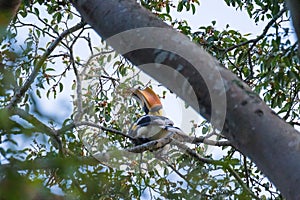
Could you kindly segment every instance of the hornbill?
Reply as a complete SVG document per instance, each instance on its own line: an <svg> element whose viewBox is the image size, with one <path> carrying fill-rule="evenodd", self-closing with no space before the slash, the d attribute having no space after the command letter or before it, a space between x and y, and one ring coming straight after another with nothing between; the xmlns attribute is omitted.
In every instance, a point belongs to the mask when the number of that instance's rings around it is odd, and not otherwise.
<svg viewBox="0 0 300 200"><path fill-rule="evenodd" d="M173 126L175 124L171 120L163 116L163 111L162 104L158 96L154 92L153 90L148 87L142 90L140 89L132 89L133 96L139 101L143 108L145 115L139 118L131 127L128 134L133 138L133 143L136 145L140 145L147 142L160 139L161 138L170 136L174 139L181 141L185 141L189 140L189 136L185 134L182 130L178 128Z"/></svg>

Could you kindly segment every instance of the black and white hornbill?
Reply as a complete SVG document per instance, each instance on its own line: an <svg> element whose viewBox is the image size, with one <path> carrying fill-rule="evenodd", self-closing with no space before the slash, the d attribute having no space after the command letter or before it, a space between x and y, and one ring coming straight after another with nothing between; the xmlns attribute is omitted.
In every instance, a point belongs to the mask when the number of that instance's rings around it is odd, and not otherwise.
<svg viewBox="0 0 300 200"><path fill-rule="evenodd" d="M138 119L131 127L128 134L133 138L134 138L133 142L136 146L150 141L157 140L161 138L169 136L175 139L182 140L186 140L189 138L182 130L178 128L173 126L175 124L171 120L163 116L163 111L162 104L158 96L154 92L153 90L148 87L142 90L140 89L133 89L132 92L134 97L139 101L143 108L146 114Z"/></svg>

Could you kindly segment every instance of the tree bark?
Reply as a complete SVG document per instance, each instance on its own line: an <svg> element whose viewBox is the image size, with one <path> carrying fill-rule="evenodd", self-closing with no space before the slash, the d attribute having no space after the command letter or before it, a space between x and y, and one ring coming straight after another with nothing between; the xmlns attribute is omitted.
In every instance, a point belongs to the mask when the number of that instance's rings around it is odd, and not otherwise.
<svg viewBox="0 0 300 200"><path fill-rule="evenodd" d="M286 0L287 5L291 13L292 18L294 27L298 40L298 53L300 59L300 40L299 42L300 34L300 1L298 0Z"/></svg>
<svg viewBox="0 0 300 200"><path fill-rule="evenodd" d="M99 35L103 38L117 51L148 74L170 89L207 119L211 121L214 126L221 130L237 149L254 161L260 170L271 180L287 199L300 199L300 193L298 189L300 184L300 134L291 126L282 120L244 83L233 74L222 66L204 50L192 42L185 36L168 26L154 15L137 4L135 0L80 0L72 2L86 22L90 24Z"/></svg>

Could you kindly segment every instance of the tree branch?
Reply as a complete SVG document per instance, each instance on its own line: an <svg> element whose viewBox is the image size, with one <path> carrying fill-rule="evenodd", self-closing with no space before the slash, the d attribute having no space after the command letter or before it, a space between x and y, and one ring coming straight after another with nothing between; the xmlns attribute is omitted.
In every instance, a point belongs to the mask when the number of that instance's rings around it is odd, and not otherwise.
<svg viewBox="0 0 300 200"><path fill-rule="evenodd" d="M298 40L298 56L300 59L300 1L298 0L286 0L287 5L289 9L291 12L292 19L293 23L296 33Z"/></svg>
<svg viewBox="0 0 300 200"><path fill-rule="evenodd" d="M133 138L127 134L115 129L109 128L90 122L84 121L80 121L82 122L74 122L67 125L56 131L58 136L59 135L60 135L67 131L77 127L84 126L88 126L100 129L100 130L105 131L116 134L122 136L131 140L135 140L137 139ZM216 141L208 139L204 136L196 137L187 136L184 140L184 142L192 143L193 144L197 144L201 143L213 146L231 146L230 141ZM149 147L150 149L153 144L151 143Z"/></svg>
<svg viewBox="0 0 300 200"><path fill-rule="evenodd" d="M7 107L9 109L16 106L16 105L21 99L34 81L38 74L41 68L44 64L46 60L48 57L59 44L64 38L65 37L71 33L76 31L84 27L85 23L83 22L79 22L79 23L69 29L68 29L61 33L61 34L57 39L53 41L44 54L42 55L40 59L37 63L32 72L25 82L15 93Z"/></svg>
<svg viewBox="0 0 300 200"><path fill-rule="evenodd" d="M190 156L203 163L217 165L221 166L225 169L229 171L229 173L235 177L235 178L246 192L250 195L255 199L259 199L247 186L243 181L242 179L234 169L228 164L222 161L214 160L206 158L205 158L200 155L194 150L191 149L187 146L186 145L179 142L174 141L175 145L185 152Z"/></svg>
<svg viewBox="0 0 300 200"><path fill-rule="evenodd" d="M27 121L29 123L33 125L35 130L38 132L44 133L48 135L51 139L52 138L55 143L53 145L59 150L61 154L63 151L62 143L57 133L54 129L52 129L39 120L33 115L19 108L13 108L7 111L11 115L16 115Z"/></svg>
<svg viewBox="0 0 300 200"><path fill-rule="evenodd" d="M227 171L232 175L235 177L235 178L246 192L251 195L252 198L259 200L260 198L257 197L247 186L243 181L242 179L236 171L229 165L226 165L224 166Z"/></svg>
<svg viewBox="0 0 300 200"><path fill-rule="evenodd" d="M197 189L197 185L195 185L191 183L190 182L185 175L184 175L179 171L170 163L165 159L163 158L158 158L161 160L166 163L168 167L169 167L180 177L194 190L194 193L195 191L198 195L203 196L204 196L204 194L200 194L202 193L198 190Z"/></svg>
<svg viewBox="0 0 300 200"><path fill-rule="evenodd" d="M248 187L243 181L242 179L234 169L228 164L222 161L216 160L211 159L203 157L196 152L196 151L191 149L186 145L173 139L172 140L172 136L168 137L162 138L161 139L153 141L151 141L135 147L127 149L127 151L135 153L141 153L145 151L152 150L156 150L161 148L168 144L171 144L176 146L185 153L198 161L203 163L221 166L226 170L228 170L230 174L232 174L246 192L250 195L255 199L259 199ZM183 178L185 181L185 177L180 173L176 173ZM172 167L172 169L176 172L177 170Z"/></svg>
<svg viewBox="0 0 300 200"><path fill-rule="evenodd" d="M74 122L67 125L58 130L57 131L58 135L60 135L64 133L64 132L72 129L77 127L84 126L88 126L100 129L101 130L106 131L120 135L127 138L132 139L131 137L124 133L115 129L108 128L91 122L83 121L81 122Z"/></svg>
<svg viewBox="0 0 300 200"><path fill-rule="evenodd" d="M208 139L204 136L199 136L201 137L197 137L193 138L191 137L192 140L189 141L192 141L193 144L197 144L201 143L214 146L231 146L231 145L230 141L216 141Z"/></svg>
<svg viewBox="0 0 300 200"><path fill-rule="evenodd" d="M81 119L83 113L82 100L82 91L81 76L86 74L86 70L90 64L91 61L96 57L103 55L108 54L113 52L113 50L109 51L103 52L99 52L90 56L86 62L83 66L83 69L81 73L79 75L78 71L75 66L75 62L73 65L74 73L76 77L76 81L77 83L76 87L77 101L77 108L78 110L75 116L74 115L74 120L75 122L79 122ZM74 59L73 60L74 62Z"/></svg>
<svg viewBox="0 0 300 200"><path fill-rule="evenodd" d="M159 149L172 142L174 140L170 137L166 137L156 140L145 143L131 148L128 148L127 151L134 153L141 153L145 151L151 150L155 150Z"/></svg>
<svg viewBox="0 0 300 200"><path fill-rule="evenodd" d="M99 125L91 122L83 121L82 122L78 122L74 123L75 127L83 126L84 125L100 129L101 130L105 131L119 135L120 135L126 138L133 139L133 138L126 134L122 132L115 129L110 128Z"/></svg>
<svg viewBox="0 0 300 200"><path fill-rule="evenodd" d="M6 169L25 170L33 170L46 169L50 169L63 168L71 166L73 167L77 166L88 165L94 166L99 164L100 162L96 159L93 157L73 157L69 156L64 158L58 157L43 157L32 160L25 161L13 160L12 159L10 163L0 165L0 172L6 170ZM67 165L65 164L68 163Z"/></svg>
<svg viewBox="0 0 300 200"><path fill-rule="evenodd" d="M265 37L268 31L276 21L277 19L281 17L283 13L287 11L287 10L288 9L284 8L278 12L268 23L264 29L261 35L260 34L257 38L246 41L230 47L225 49L224 48L224 53L226 53L234 49L248 44L253 43L250 49L254 48L253 47L257 42Z"/></svg>

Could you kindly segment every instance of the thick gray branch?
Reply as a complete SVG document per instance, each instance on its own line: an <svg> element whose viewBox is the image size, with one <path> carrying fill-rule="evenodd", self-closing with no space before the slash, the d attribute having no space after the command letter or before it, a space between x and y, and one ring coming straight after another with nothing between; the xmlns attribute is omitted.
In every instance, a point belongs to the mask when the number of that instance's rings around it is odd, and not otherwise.
<svg viewBox="0 0 300 200"><path fill-rule="evenodd" d="M289 9L290 9L293 22L294 27L297 35L298 41L298 48L299 58L300 56L300 40L299 42L300 34L300 1L298 0L286 0Z"/></svg>
<svg viewBox="0 0 300 200"><path fill-rule="evenodd" d="M78 0L73 3L84 19L94 28L96 32L109 42L112 47L157 80L170 89L221 130L223 128L223 133L237 149L254 161L257 165L268 177L284 195L288 199L300 199L300 192L298 188L300 184L300 134L293 127L286 123L273 113L271 109L244 83L232 73L221 66L218 62L202 49L194 44L186 37L174 30L152 14L137 4L135 0ZM149 28L147 32L141 32L141 27L156 27L165 28L161 35ZM185 59L181 56L176 55L173 51L179 51L185 55ZM156 47L145 48L145 44L158 44ZM222 115L226 116L224 126L221 125ZM131 47L141 47L134 50L126 51ZM169 66L170 71L166 72L164 65ZM220 76L213 74L214 70L218 71ZM128 35L121 33L130 30ZM151 65L143 65L149 63L156 63ZM218 90L224 86L225 90ZM189 85L193 86L190 92ZM194 99L192 93L194 91ZM223 109L225 104L225 112Z"/></svg>

